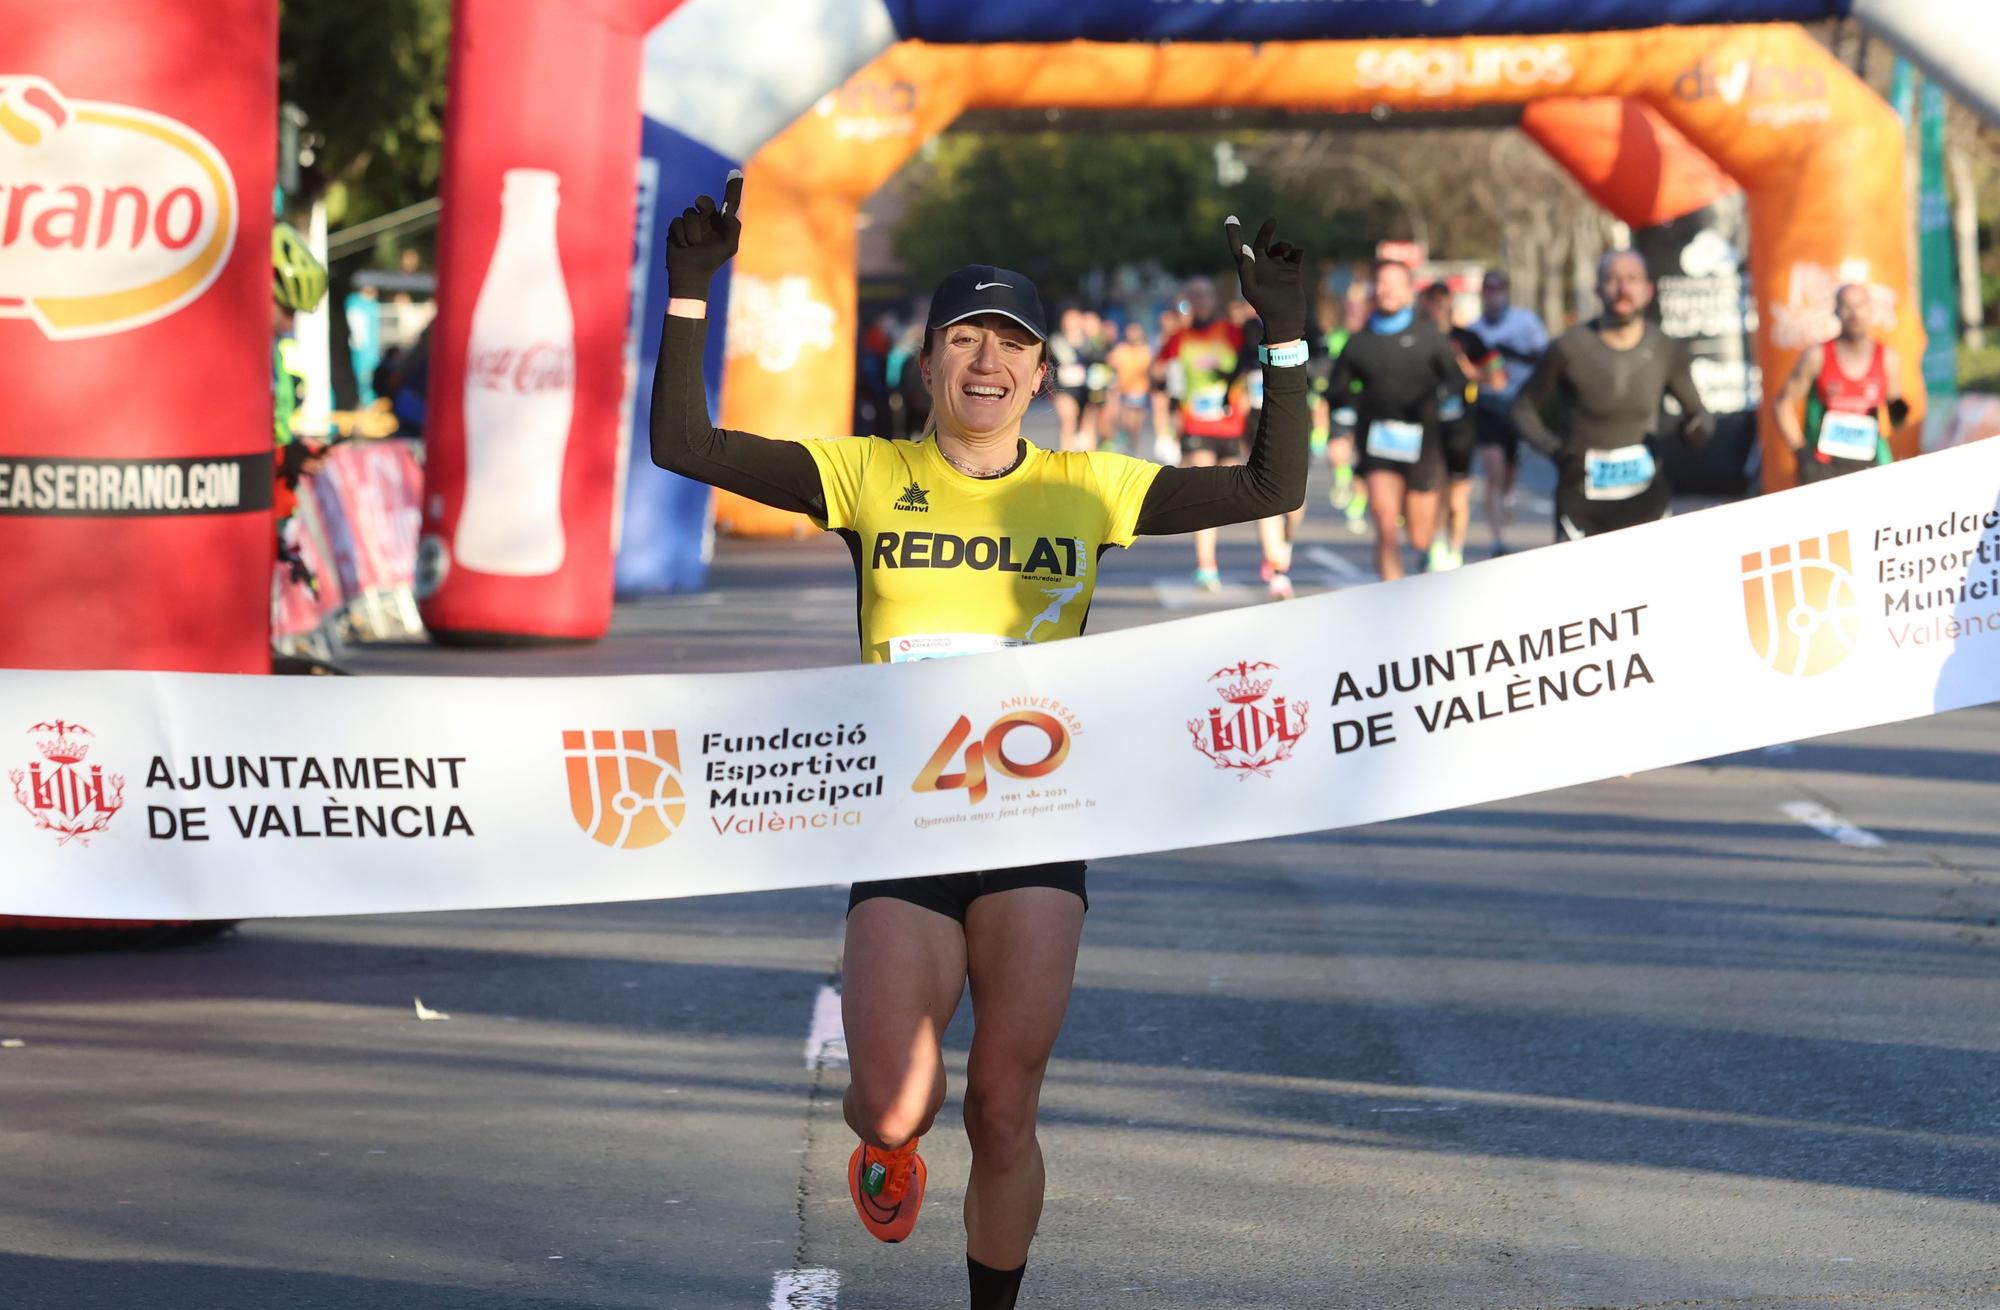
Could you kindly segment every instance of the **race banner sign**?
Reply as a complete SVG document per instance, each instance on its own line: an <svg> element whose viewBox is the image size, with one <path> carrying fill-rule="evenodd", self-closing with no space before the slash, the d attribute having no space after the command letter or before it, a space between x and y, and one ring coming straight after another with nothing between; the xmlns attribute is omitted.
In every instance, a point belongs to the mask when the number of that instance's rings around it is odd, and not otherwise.
<svg viewBox="0 0 2000 1310"><path fill-rule="evenodd" d="M910 664L761 673L573 679L399 678L272 680L219 674L0 671L0 754L12 799L0 797L0 913L205 920L609 901L757 890L1127 854L1331 829L1506 798L2000 699L2000 442L1983 442L1842 479L1445 574L1033 648Z"/></svg>

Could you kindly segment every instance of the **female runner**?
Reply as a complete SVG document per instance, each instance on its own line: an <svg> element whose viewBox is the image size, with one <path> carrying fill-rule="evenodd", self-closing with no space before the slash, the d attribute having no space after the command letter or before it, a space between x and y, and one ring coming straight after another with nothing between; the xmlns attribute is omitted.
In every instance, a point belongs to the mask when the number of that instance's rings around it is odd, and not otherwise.
<svg viewBox="0 0 2000 1310"><path fill-rule="evenodd" d="M1302 252L1274 239L1274 219L1247 246L1233 217L1225 231L1244 294L1266 325L1266 406L1247 462L1238 467L1170 468L1111 452L1046 452L1020 436L1024 410L1049 383L1048 328L1038 291L1018 272L975 264L946 277L933 296L918 365L933 401L932 427L914 442L865 437L793 442L712 427L701 372L709 281L739 246L742 176L731 172L720 208L705 195L670 224L667 258L670 300L658 362L650 436L656 465L809 518L848 540L858 576L861 654L865 663L972 653L1081 635L1102 549L1128 546L1137 535L1180 533L1286 513L1304 501L1308 418ZM916 1223L927 1175L917 1148L946 1099L941 1038L969 982L976 1021L962 1111L972 1153L965 1208L971 1310L1014 1307L1044 1197L1044 1166L1035 1131L1040 1088L1071 990L1086 900L1083 862L854 883L848 911L842 1001L851 1072L844 1117L860 1139L849 1165L850 1190L863 1225L881 1241L900 1242ZM937 546L998 539L1024 567L1004 572ZM895 541L915 527L926 537L925 567L908 567Z"/></svg>

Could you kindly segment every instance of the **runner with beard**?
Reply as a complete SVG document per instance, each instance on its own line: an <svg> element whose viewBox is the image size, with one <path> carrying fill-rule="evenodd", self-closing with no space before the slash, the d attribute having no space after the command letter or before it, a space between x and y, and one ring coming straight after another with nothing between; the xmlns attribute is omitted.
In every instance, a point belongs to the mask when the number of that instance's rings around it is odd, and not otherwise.
<svg viewBox="0 0 2000 1310"><path fill-rule="evenodd" d="M1651 445L1664 397L1671 395L1682 409L1681 434L1694 445L1705 442L1714 425L1692 381L1687 348L1643 316L1653 297L1653 285L1643 257L1631 249L1608 252L1600 263L1598 291L1605 311L1593 321L1575 326L1558 338L1514 402L1511 413L1525 440L1555 460L1558 470L1556 502L1557 540L1575 540L1666 517L1672 492ZM1564 433L1551 430L1543 415L1558 400L1567 419Z"/></svg>
<svg viewBox="0 0 2000 1310"><path fill-rule="evenodd" d="M1360 386L1352 401L1356 414L1356 434L1362 446L1360 471L1365 480L1376 531L1378 573L1386 581L1404 576L1403 529L1406 522L1410 542L1421 555L1429 551L1436 523L1438 493L1445 479L1445 462L1438 422L1438 396L1441 386L1462 381L1462 372L1448 342L1429 321L1415 314L1413 273L1405 263L1378 259L1373 270L1373 310L1362 329L1352 334L1333 370L1329 393L1337 398Z"/></svg>
<svg viewBox="0 0 2000 1310"><path fill-rule="evenodd" d="M1797 458L1799 483L1810 483L1892 462L1887 433L1907 419L1909 407L1901 395L1899 358L1891 347L1872 339L1872 307L1868 287L1849 283L1836 292L1835 311L1840 330L1834 339L1802 353L1775 407L1776 424Z"/></svg>
<svg viewBox="0 0 2000 1310"><path fill-rule="evenodd" d="M1020 435L1030 397L1049 381L1048 331L1039 294L1022 274L986 265L970 265L945 278L932 298L919 365L933 395L933 426L913 442L860 436L795 443L712 427L702 375L709 284L740 241L742 174L731 173L720 209L705 195L668 226L669 297L652 403L652 459L661 467L810 518L848 541L856 571L862 660L872 664L973 653L1077 636L1083 631L1100 553L1143 535L1194 531L1281 514L1304 500L1308 441L1302 252L1275 239L1274 219L1247 245L1233 217L1224 229L1239 276L1271 339L1264 421L1238 467L1170 468L1108 452L1044 452ZM829 878L853 876L842 974L842 1013L851 1069L843 1113L860 1140L848 1164L850 1195L862 1225L880 1241L902 1242L916 1222L928 1179L917 1141L930 1130L947 1094L940 1040L969 983L975 1018L963 1107L972 1160L964 1210L971 1310L1013 1308L1043 1203L1045 1171L1035 1128L1041 1085L1071 991L1086 902L1084 863L1073 862L868 882L865 869L828 869Z"/></svg>
<svg viewBox="0 0 2000 1310"><path fill-rule="evenodd" d="M1474 405L1478 396L1479 363L1488 353L1479 336L1453 323L1453 299L1450 287L1440 281L1426 288L1421 299L1425 314L1450 343L1464 378L1445 382L1439 390L1439 426L1446 470L1445 530L1435 535L1428 557L1428 571L1437 572L1461 567L1470 518L1472 464L1476 439Z"/></svg>

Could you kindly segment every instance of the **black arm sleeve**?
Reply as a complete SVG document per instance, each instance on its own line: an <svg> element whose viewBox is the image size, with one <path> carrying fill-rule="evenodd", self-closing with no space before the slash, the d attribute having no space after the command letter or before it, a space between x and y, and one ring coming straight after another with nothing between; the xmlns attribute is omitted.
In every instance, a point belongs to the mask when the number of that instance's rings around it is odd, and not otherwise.
<svg viewBox="0 0 2000 1310"><path fill-rule="evenodd" d="M1562 441L1547 425L1543 416L1547 406L1557 395L1563 376L1564 349L1560 340L1552 344L1514 400L1510 413L1523 438L1537 450L1553 459L1558 457Z"/></svg>
<svg viewBox="0 0 2000 1310"><path fill-rule="evenodd" d="M1265 518L1291 511L1303 503L1307 481L1309 412L1308 383L1304 367L1265 367L1265 400L1246 464L1240 466L1197 468L1162 467L1150 486L1137 517L1136 530L1141 535L1168 535Z"/></svg>
<svg viewBox="0 0 2000 1310"><path fill-rule="evenodd" d="M801 444L713 427L709 417L702 365L708 321L669 314L665 319L653 388L650 431L651 457L657 466L779 509L807 514L824 522L827 506L818 467Z"/></svg>

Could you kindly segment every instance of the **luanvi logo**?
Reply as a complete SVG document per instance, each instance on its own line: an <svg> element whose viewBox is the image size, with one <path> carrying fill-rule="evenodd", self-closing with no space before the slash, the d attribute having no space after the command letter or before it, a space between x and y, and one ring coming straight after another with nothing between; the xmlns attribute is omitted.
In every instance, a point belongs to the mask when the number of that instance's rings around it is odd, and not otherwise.
<svg viewBox="0 0 2000 1310"><path fill-rule="evenodd" d="M903 491L892 507L896 510L914 512L927 513L929 509L926 490L920 487L914 479Z"/></svg>
<svg viewBox="0 0 2000 1310"><path fill-rule="evenodd" d="M1744 607L1750 644L1761 659L1775 671L1791 677L1814 677L1843 664L1858 643L1861 624L1859 598L1852 567L1848 532L1842 531L1742 556Z"/></svg>
<svg viewBox="0 0 2000 1310"><path fill-rule="evenodd" d="M684 817L686 802L676 733L672 730L570 731L563 734L571 808L578 826L595 841L614 848L636 849L654 846L672 836Z"/></svg>
<svg viewBox="0 0 2000 1310"><path fill-rule="evenodd" d="M119 333L169 316L200 296L227 263L238 226L237 196L227 162L213 144L183 123L133 106L66 98L44 78L0 74L0 318L28 318L52 341Z"/></svg>
<svg viewBox="0 0 2000 1310"><path fill-rule="evenodd" d="M56 720L34 724L28 731L42 758L23 769L8 770L18 803L34 818L36 827L53 833L59 845L75 841L88 846L90 837L105 830L123 804L123 776L105 772L101 764L85 763L91 748L91 730L79 724Z"/></svg>

